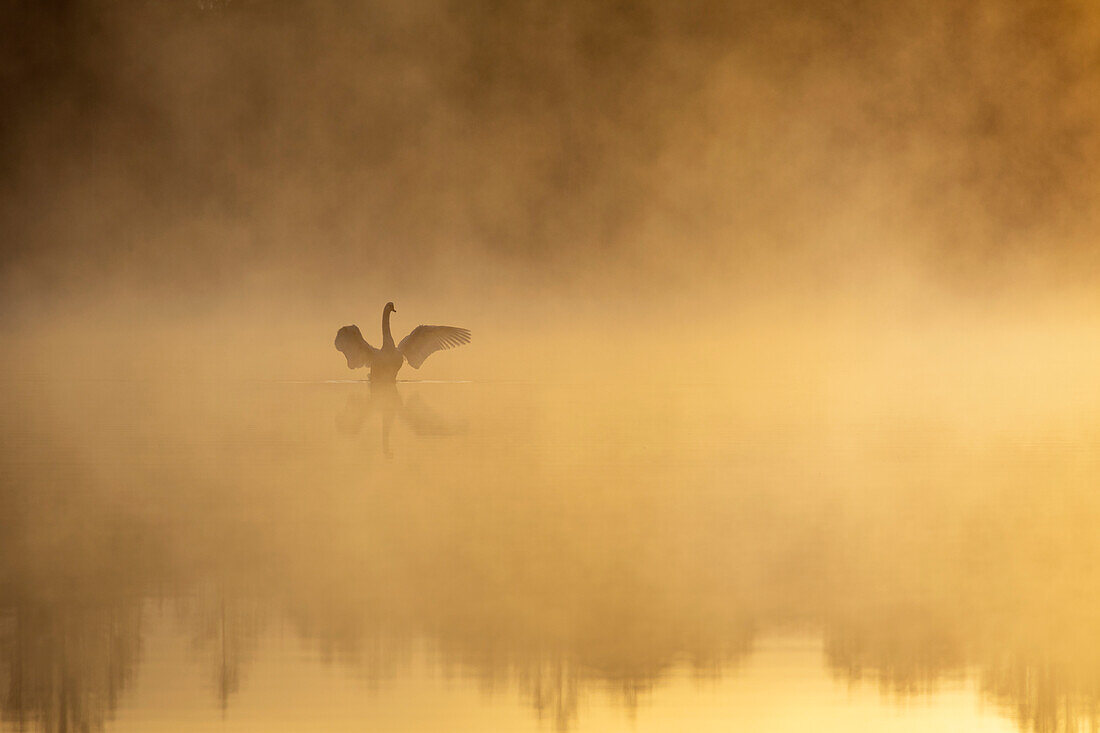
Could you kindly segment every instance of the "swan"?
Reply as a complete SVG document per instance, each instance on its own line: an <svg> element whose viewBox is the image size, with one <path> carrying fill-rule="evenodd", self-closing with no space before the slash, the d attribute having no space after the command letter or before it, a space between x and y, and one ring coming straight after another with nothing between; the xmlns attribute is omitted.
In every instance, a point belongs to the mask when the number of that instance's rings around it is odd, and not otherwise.
<svg viewBox="0 0 1100 733"><path fill-rule="evenodd" d="M419 368L428 356L437 351L456 347L471 342L470 330L449 326L418 325L396 346L390 329L390 314L397 312L393 302L387 302L382 313L382 329L383 343L380 349L373 348L364 338L356 325L344 326L338 330L335 340L335 348L345 356L349 368L369 367L371 382L395 382L397 373L406 361L414 368Z"/></svg>

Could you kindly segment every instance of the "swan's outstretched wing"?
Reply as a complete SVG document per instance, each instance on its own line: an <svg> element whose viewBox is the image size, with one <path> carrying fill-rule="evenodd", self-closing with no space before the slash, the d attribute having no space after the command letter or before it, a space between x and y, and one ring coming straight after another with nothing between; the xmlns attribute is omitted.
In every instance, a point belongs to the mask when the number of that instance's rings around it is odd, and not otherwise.
<svg viewBox="0 0 1100 733"><path fill-rule="evenodd" d="M420 325L401 341L398 348L412 367L419 368L428 356L437 351L456 347L470 342L471 336L469 329L445 326Z"/></svg>
<svg viewBox="0 0 1100 733"><path fill-rule="evenodd" d="M349 325L339 329L334 344L337 350L344 354L348 367L352 369L371 365L378 350L366 342L357 326Z"/></svg>

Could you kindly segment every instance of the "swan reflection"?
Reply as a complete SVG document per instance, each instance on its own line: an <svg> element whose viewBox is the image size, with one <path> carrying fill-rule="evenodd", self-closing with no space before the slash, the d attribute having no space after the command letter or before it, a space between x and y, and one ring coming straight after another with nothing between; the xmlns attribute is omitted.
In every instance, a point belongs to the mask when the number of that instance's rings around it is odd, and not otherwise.
<svg viewBox="0 0 1100 733"><path fill-rule="evenodd" d="M443 437L464 433L465 425L459 421L447 419L427 404L418 392L405 398L394 382L370 382L366 394L356 393L349 395L344 407L336 417L335 422L337 428L343 435L358 436L366 426L377 420L380 426L382 453L388 458L392 458L391 434L394 423L398 420L417 437Z"/></svg>

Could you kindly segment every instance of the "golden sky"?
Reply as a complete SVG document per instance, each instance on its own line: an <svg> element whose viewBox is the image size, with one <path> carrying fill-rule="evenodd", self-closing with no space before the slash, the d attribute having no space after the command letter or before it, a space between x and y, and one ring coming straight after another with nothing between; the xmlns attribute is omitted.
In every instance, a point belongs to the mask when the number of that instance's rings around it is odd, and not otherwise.
<svg viewBox="0 0 1100 733"><path fill-rule="evenodd" d="M670 260L685 278L811 269L845 255L904 250L947 271L1006 256L1078 254L1093 247L1100 143L1100 14L1092 3L1071 1L735 2L478 2L284 3L260 0L36 3L10 3L3 57L4 278L20 297L114 284L220 293L258 274L277 280L311 278L315 287L351 283L354 270L382 279L406 279L412 263L438 276L524 276L557 284L600 273L612 282L661 280Z"/></svg>
<svg viewBox="0 0 1100 733"><path fill-rule="evenodd" d="M354 321L370 329L382 304L392 299L412 317L469 326L478 332L566 329L595 313L592 338L650 327L656 312L680 326L700 317L776 323L777 313L955 312L978 303L1009 319L1021 305L1058 300L1059 314L1093 313L1100 220L1100 9L1085 0L982 0L663 2L376 2L222 0L19 2L8 4L0 47L0 166L4 184L0 198L0 326L12 333L42 333L65 321L75 329L183 326L286 332L293 322L318 335Z"/></svg>

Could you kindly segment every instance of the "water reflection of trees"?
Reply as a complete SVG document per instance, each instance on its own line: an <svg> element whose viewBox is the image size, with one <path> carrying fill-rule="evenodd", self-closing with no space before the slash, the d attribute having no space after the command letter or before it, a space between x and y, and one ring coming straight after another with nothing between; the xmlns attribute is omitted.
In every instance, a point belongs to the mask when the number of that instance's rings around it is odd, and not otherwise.
<svg viewBox="0 0 1100 733"><path fill-rule="evenodd" d="M266 604L246 589L228 592L209 588L200 588L178 599L175 605L181 626L190 636L191 648L208 674L223 714L228 708L231 697L239 691L245 669L254 658L261 634L266 626Z"/></svg>
<svg viewBox="0 0 1100 733"><path fill-rule="evenodd" d="M100 729L113 714L121 694L131 679L140 651L140 615L134 607L90 605L77 601L71 608L52 602L46 605L19 605L7 608L7 615L0 627L0 656L3 660L3 717L21 731L35 724L48 731L87 730Z"/></svg>
<svg viewBox="0 0 1100 733"><path fill-rule="evenodd" d="M78 520L84 507L81 496L63 498L48 489L33 496L34 506L27 505L30 497L14 484L5 484L0 495L0 587L0 713L19 730L35 727L48 731L83 731L100 729L112 717L120 697L131 680L140 656L142 634L141 593L148 590L150 555L136 555L147 539L138 528L116 516L94 526ZM128 569L124 576L117 573L119 566Z"/></svg>
<svg viewBox="0 0 1100 733"><path fill-rule="evenodd" d="M834 671L850 681L857 682L869 675L885 694L905 696L934 692L944 678L960 676L965 667L965 644L951 620L941 617L942 609L911 606L888 608L869 608L862 619L832 619L826 629L825 650L827 662Z"/></svg>
<svg viewBox="0 0 1100 733"><path fill-rule="evenodd" d="M403 446L392 461L369 465L333 433L332 404L282 418L265 400L227 416L204 405L177 406L179 426L95 446L95 462L57 448L22 465L10 460L0 495L0 660L4 719L49 730L100 728L109 720L139 661L144 599L166 597L219 701L229 708L272 622L286 623L326 661L346 666L371 684L382 684L426 643L445 673L477 678L486 688L518 691L538 715L559 728L569 728L586 693L611 694L628 709L684 664L703 677L736 667L760 630L795 623L824 629L827 665L842 680L877 683L889 696L923 695L974 670L982 690L1025 729L1056 732L1095 721L1100 694L1100 634L1091 615L1100 599L1100 539L1093 534L1100 506L1089 491L1094 466L1032 449L926 450L913 459L803 453L793 462L786 447L763 441L714 454L722 468L675 461L682 444L654 457L614 445L613 422L585 426L604 438L557 455L549 448L562 437L540 422L538 409L471 422L470 434L448 441ZM41 473L45 465L70 466L70 473ZM517 443L516 433L540 433L540 439Z"/></svg>

